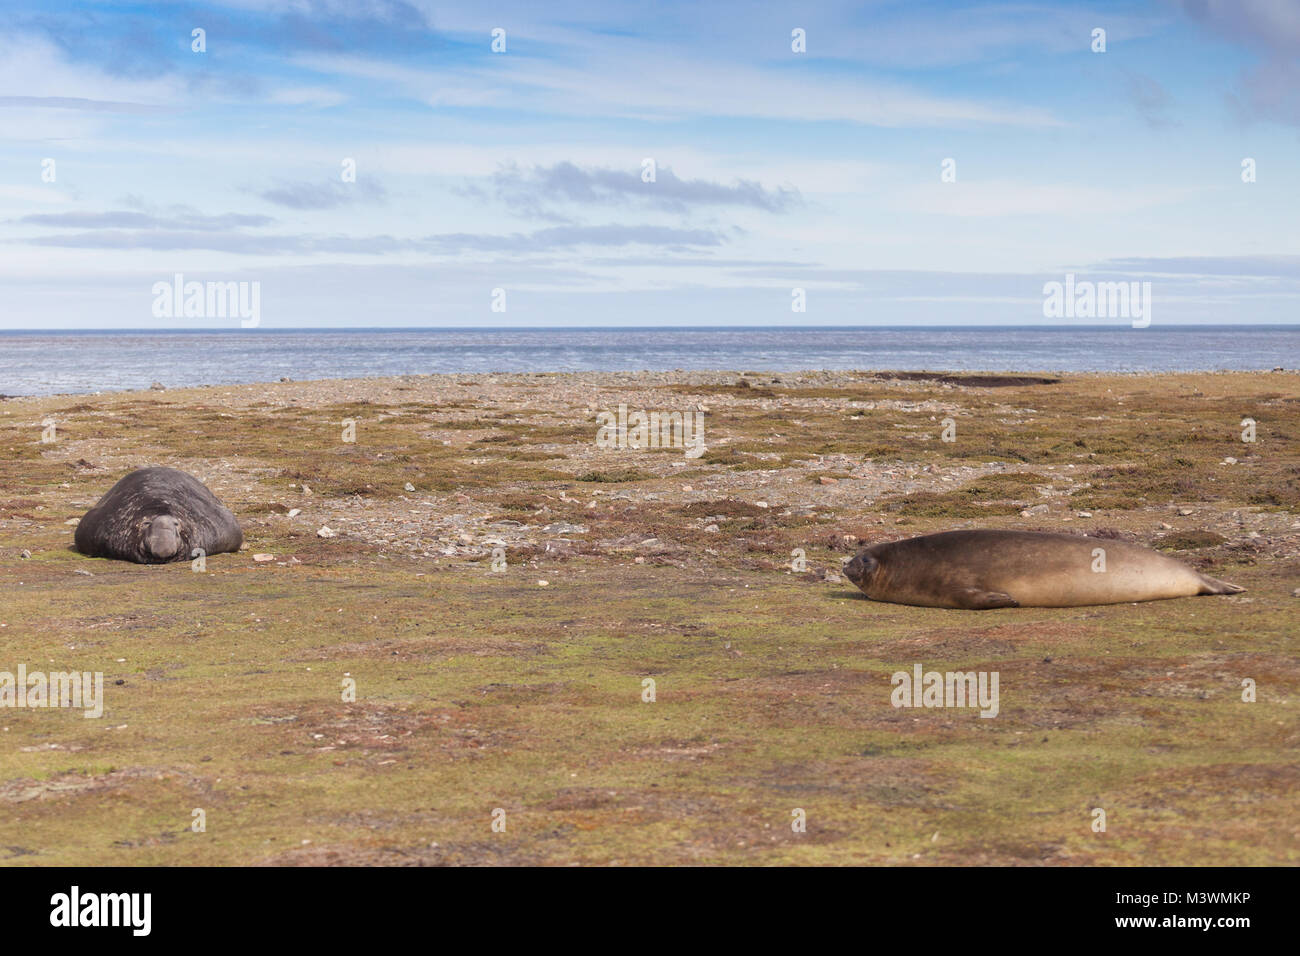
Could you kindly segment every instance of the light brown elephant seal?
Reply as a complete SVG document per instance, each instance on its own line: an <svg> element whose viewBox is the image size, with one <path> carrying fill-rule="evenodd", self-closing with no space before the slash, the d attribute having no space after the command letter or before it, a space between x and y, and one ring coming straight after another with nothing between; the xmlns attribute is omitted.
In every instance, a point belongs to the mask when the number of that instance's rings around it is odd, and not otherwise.
<svg viewBox="0 0 1300 956"><path fill-rule="evenodd" d="M74 538L76 549L84 555L152 564L197 558L196 549L206 555L237 551L244 541L236 517L199 480L188 474L165 466L135 470L118 481L78 523Z"/></svg>
<svg viewBox="0 0 1300 956"><path fill-rule="evenodd" d="M971 530L939 533L874 545L857 554L844 568L844 575L872 600L919 606L978 610L1009 607L1065 607L1148 601L1185 596L1238 593L1245 589L1202 574L1176 560L1146 548L1116 540L1047 533L992 530Z"/></svg>

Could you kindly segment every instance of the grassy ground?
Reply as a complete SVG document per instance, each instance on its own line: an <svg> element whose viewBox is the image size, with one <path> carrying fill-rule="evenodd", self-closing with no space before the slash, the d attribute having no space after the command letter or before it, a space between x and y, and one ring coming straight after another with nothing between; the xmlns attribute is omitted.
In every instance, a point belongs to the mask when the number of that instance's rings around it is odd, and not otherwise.
<svg viewBox="0 0 1300 956"><path fill-rule="evenodd" d="M726 375L446 377L12 400L0 404L0 669L103 671L107 705L98 721L71 710L0 709L0 860L10 864L699 863L1295 864L1300 858L1296 631L1300 574L1300 380L1292 373L1083 378L1028 384L731 373ZM950 528L982 526L1087 532L1138 540L1249 589L1242 595L1095 608L959 612L869 603L833 572L858 544ZM128 469L155 462L202 476L244 523L248 550L209 558L206 572L91 560L70 551L72 521ZM597 408L706 408L707 454L594 449ZM892 708L890 675L919 663L929 670L998 671L1001 711ZM492 547L503 546L508 570L490 571ZM357 421L356 443L339 441L342 420ZM1245 417L1257 421L1257 441L1240 441ZM940 441L943 418L955 421L957 441ZM1257 682L1257 702L1242 702L1244 678ZM356 702L340 699L344 678L356 680ZM794 809L806 812L806 832L791 831ZM190 829L194 809L205 811L206 832ZM789 568L798 547L810 570ZM49 419L58 440L40 442Z"/></svg>

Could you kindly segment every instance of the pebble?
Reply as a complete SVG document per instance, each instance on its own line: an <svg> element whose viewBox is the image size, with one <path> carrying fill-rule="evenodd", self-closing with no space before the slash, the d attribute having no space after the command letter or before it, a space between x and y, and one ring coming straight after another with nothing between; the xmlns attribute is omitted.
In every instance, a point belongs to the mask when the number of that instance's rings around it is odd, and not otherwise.
<svg viewBox="0 0 1300 956"><path fill-rule="evenodd" d="M711 524L702 529L708 533L717 533L721 530L717 524Z"/></svg>
<svg viewBox="0 0 1300 956"><path fill-rule="evenodd" d="M543 532L549 534L581 534L587 532L587 527L582 525L565 522L557 522L544 526Z"/></svg>
<svg viewBox="0 0 1300 956"><path fill-rule="evenodd" d="M287 517L290 518L296 517L297 515L301 513L301 509L297 508L293 508L287 513Z"/></svg>
<svg viewBox="0 0 1300 956"><path fill-rule="evenodd" d="M823 485L832 485L838 483L838 479L832 477L826 476L819 477L819 482Z"/></svg>
<svg viewBox="0 0 1300 956"><path fill-rule="evenodd" d="M404 490L408 492L413 492L416 490L412 483L407 482L404 486Z"/></svg>
<svg viewBox="0 0 1300 956"><path fill-rule="evenodd" d="M317 536L323 538L330 538L336 536L336 532L327 526L322 526L317 532Z"/></svg>
<svg viewBox="0 0 1300 956"><path fill-rule="evenodd" d="M276 558L273 554L261 553L253 554L253 560L256 562L267 562L272 561Z"/></svg>

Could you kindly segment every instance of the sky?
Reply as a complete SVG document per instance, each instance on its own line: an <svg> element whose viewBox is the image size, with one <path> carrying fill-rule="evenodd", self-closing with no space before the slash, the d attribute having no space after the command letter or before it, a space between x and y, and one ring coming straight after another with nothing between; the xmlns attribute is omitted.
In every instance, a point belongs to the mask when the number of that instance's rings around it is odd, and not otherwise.
<svg viewBox="0 0 1300 956"><path fill-rule="evenodd" d="M1149 282L1152 324L1300 322L1300 0L1154 0L1148 3L874 1L810 3L426 2L419 0L232 0L203 4L6 0L0 24L0 329L238 327L231 315L160 315L158 282L257 283L260 327L1053 324L1084 319L1044 317L1046 282Z"/></svg>

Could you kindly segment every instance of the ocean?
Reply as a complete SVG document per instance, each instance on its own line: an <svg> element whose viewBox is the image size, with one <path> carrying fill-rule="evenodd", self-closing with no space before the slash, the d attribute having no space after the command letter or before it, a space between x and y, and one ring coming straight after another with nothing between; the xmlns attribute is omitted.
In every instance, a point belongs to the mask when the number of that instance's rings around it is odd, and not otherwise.
<svg viewBox="0 0 1300 956"><path fill-rule="evenodd" d="M156 381L168 387L404 374L704 369L775 370L841 369L1052 372L1153 372L1295 368L1300 364L1300 325L1152 326L1141 330L1129 326L871 327L564 328L538 329L396 329L128 331L0 331L0 394L15 396L141 389Z"/></svg>

